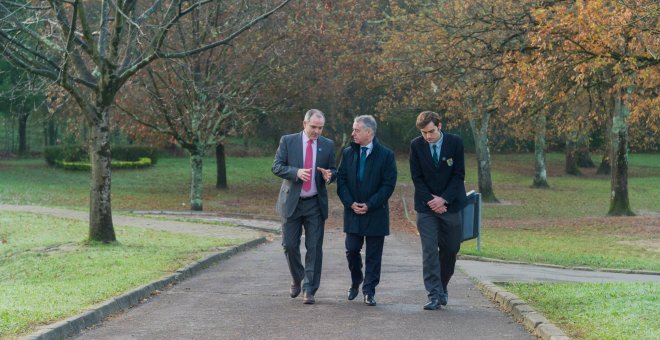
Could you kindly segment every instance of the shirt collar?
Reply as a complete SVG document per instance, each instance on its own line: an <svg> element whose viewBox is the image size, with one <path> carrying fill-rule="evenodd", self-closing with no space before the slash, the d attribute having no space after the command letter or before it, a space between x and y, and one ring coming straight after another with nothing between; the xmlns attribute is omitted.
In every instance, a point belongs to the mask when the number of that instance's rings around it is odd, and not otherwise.
<svg viewBox="0 0 660 340"><path fill-rule="evenodd" d="M367 147L367 152L369 152L373 147L373 141L368 144L369 145L364 146L360 146L360 148L365 147Z"/></svg>
<svg viewBox="0 0 660 340"><path fill-rule="evenodd" d="M310 140L304 131L302 132L303 140L302 138L303 144L303 146L306 146L309 140ZM315 145L317 140L314 140L312 144Z"/></svg>
<svg viewBox="0 0 660 340"><path fill-rule="evenodd" d="M439 147L441 146L444 138L444 133L441 132L441 135L439 139L434 143L430 143L428 144L432 147L433 145L437 145Z"/></svg>

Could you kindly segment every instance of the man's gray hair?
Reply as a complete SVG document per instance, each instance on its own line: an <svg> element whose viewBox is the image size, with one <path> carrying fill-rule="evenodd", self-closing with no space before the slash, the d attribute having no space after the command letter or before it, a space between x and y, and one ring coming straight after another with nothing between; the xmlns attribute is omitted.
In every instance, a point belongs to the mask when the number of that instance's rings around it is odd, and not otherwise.
<svg viewBox="0 0 660 340"><path fill-rule="evenodd" d="M354 120L354 123L361 123L363 124L365 128L370 129L375 137L377 129L377 125L376 121L372 115L359 115L361 116L357 116Z"/></svg>
<svg viewBox="0 0 660 340"><path fill-rule="evenodd" d="M321 117L325 120L325 116L324 116L323 112L317 109L311 109L307 111L304 117L304 121L309 122L312 117L312 116L317 115Z"/></svg>

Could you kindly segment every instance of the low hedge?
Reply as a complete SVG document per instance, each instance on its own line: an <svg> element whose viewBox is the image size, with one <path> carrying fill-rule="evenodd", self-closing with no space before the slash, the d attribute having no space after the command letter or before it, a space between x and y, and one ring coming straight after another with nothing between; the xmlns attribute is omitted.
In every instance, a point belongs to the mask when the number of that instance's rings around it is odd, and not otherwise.
<svg viewBox="0 0 660 340"><path fill-rule="evenodd" d="M127 161L111 160L111 169L136 169L148 167L154 164L149 157L143 157L136 161ZM71 162L56 160L54 165L62 168L68 170L84 170L88 171L91 170L91 164L88 162Z"/></svg>
<svg viewBox="0 0 660 340"><path fill-rule="evenodd" d="M77 163L84 163L89 161L87 146L76 144L74 145L69 145L49 146L44 149L44 155L46 162L50 165L57 165L56 162ZM111 147L111 154L114 164L115 160L129 162L139 162L141 158L149 158L152 165L156 164L158 159L158 152L156 148L147 146L133 145L119 145Z"/></svg>
<svg viewBox="0 0 660 340"><path fill-rule="evenodd" d="M148 146L134 145L119 145L121 146L112 147L111 152L112 158L123 161L129 161L134 162L138 161L142 158L146 157L151 159L152 164L156 164L158 159L158 152L156 148Z"/></svg>
<svg viewBox="0 0 660 340"><path fill-rule="evenodd" d="M61 145L57 146L49 146L44 148L44 155L46 162L50 165L56 165L56 161L77 162L83 161L88 159L88 153L87 148L81 145Z"/></svg>

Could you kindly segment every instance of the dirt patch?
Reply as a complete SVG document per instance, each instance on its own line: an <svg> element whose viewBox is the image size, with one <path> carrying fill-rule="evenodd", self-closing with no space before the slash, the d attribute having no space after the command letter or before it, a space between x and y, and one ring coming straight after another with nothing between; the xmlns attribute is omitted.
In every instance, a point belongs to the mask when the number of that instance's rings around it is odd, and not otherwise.
<svg viewBox="0 0 660 340"><path fill-rule="evenodd" d="M622 241L617 243L640 248L641 248L647 251L652 252L660 253L660 239L642 239L644 240L628 241Z"/></svg>
<svg viewBox="0 0 660 340"><path fill-rule="evenodd" d="M66 244L52 245L54 246L42 247L33 248L29 251L37 253L45 253L47 254L58 253L73 252L78 250L81 248L79 244L73 243L64 243Z"/></svg>
<svg viewBox="0 0 660 340"><path fill-rule="evenodd" d="M657 237L660 233L660 217L650 215L648 216L616 217L589 217L565 219L538 219L516 220L511 219L497 220L485 220L483 224L493 228L518 229L540 229L549 228L564 229L568 232L576 233L586 228L600 230L605 234L626 236Z"/></svg>
<svg viewBox="0 0 660 340"><path fill-rule="evenodd" d="M14 153L5 151L0 151L0 160L7 160L16 158L16 156Z"/></svg>

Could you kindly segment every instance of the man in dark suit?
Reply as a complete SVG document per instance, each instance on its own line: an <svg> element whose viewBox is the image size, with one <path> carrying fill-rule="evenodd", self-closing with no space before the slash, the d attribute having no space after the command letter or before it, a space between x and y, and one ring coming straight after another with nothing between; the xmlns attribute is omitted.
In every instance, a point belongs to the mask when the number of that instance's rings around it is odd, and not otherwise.
<svg viewBox="0 0 660 340"><path fill-rule="evenodd" d="M382 255L385 235L389 235L389 210L388 201L394 190L397 177L396 163L393 152L378 142L375 137L377 125L373 117L369 115L355 117L352 134L353 141L350 146L343 150L341 163L338 172L337 193L344 206L344 227L346 252L352 283L348 290L348 300L353 300L358 294L359 285L363 282L362 291L364 295L364 303L370 306L376 306L375 289L380 279ZM361 249L366 241L365 270L363 275Z"/></svg>
<svg viewBox="0 0 660 340"><path fill-rule="evenodd" d="M319 287L322 267L324 224L328 216L328 196L326 186L336 178L334 141L321 136L325 121L324 115L320 110L312 109L306 112L303 123L304 131L294 134L286 135L281 138L272 166L272 173L283 179L276 206L277 211L282 219L282 244L292 279L290 290L290 296L295 299L303 290L303 304L315 304L314 296ZM304 267L301 262L300 245L303 228L305 233L305 242L306 254Z"/></svg>
<svg viewBox="0 0 660 340"><path fill-rule="evenodd" d="M439 114L429 111L424 111L417 116L416 126L421 132L421 136L411 140L409 159L411 176L415 187L414 201L417 214L417 226L421 240L423 260L423 275L425 287L428 292L428 302L423 307L427 310L435 310L448 303L447 285L454 271L457 254L460 248L462 230L461 211L467 202L464 184L465 171L464 162L464 148L462 140L459 136L443 132Z"/></svg>

